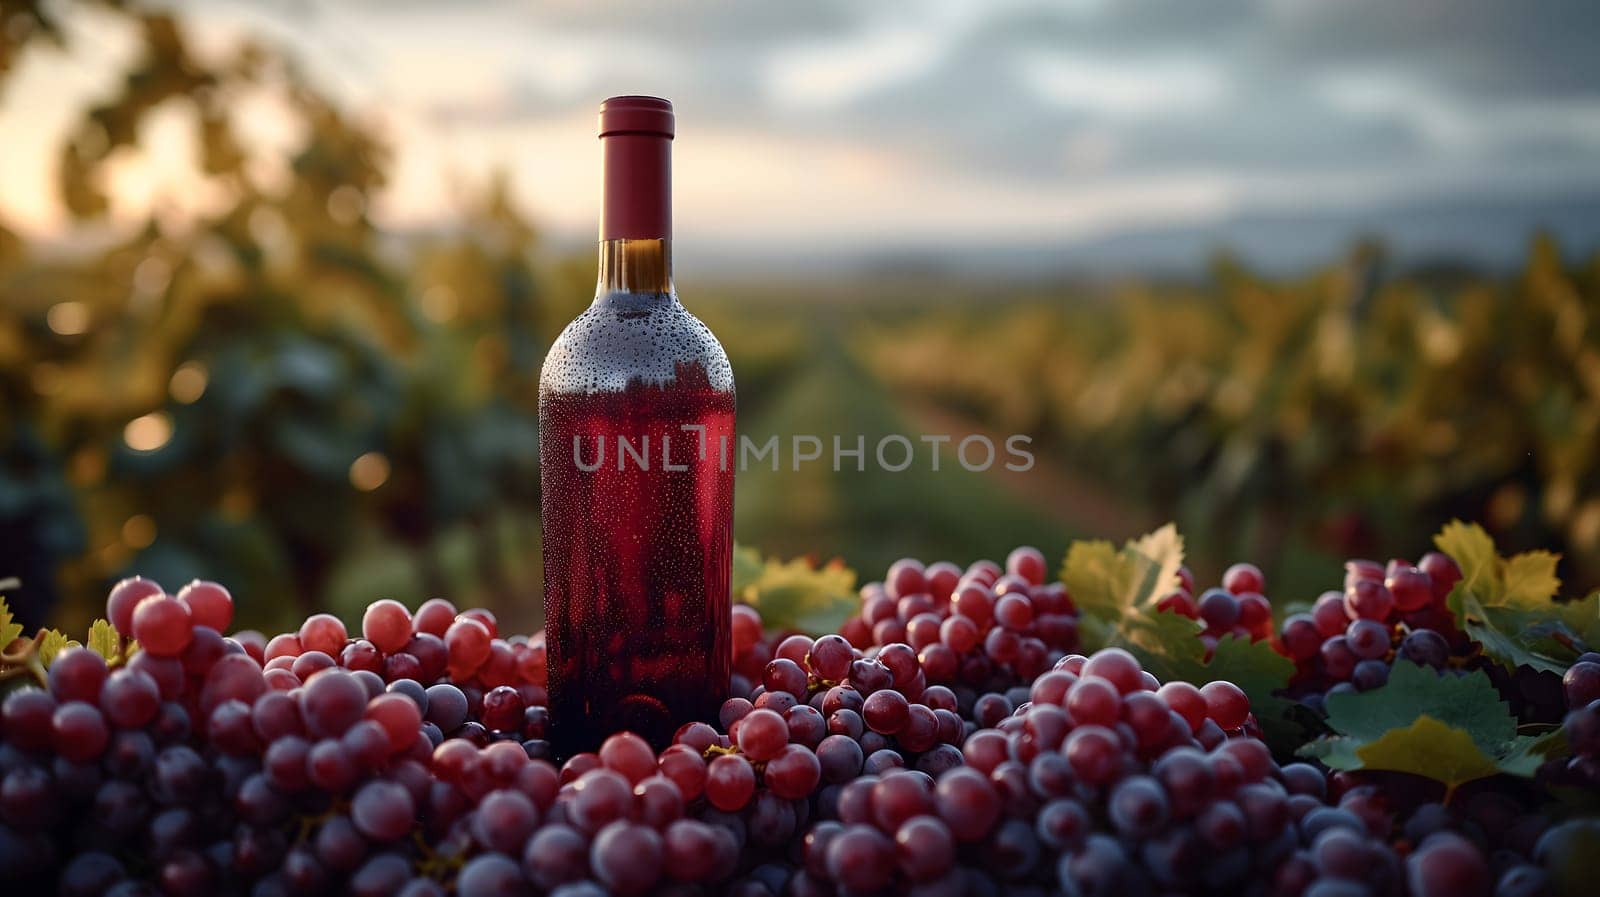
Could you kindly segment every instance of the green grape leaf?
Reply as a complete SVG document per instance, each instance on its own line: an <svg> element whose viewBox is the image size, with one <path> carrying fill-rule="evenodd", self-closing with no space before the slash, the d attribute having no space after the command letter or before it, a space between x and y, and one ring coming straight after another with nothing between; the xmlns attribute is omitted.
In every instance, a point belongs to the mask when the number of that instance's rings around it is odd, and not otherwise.
<svg viewBox="0 0 1600 897"><path fill-rule="evenodd" d="M41 632L37 652L40 662L47 668L61 651L71 647L81 647L80 643L67 637L64 633L54 629L48 629Z"/></svg>
<svg viewBox="0 0 1600 897"><path fill-rule="evenodd" d="M91 624L87 638L87 643L89 648L99 654L109 663L113 663L119 659L121 654L121 643L120 636L112 625L104 619L97 619Z"/></svg>
<svg viewBox="0 0 1600 897"><path fill-rule="evenodd" d="M859 607L859 598L856 592L856 573L837 559L819 566L810 558L802 557L785 562L774 559L760 561L760 571L750 580L753 567L742 574L747 580L741 589L735 592L735 598L756 608L768 628L816 633L836 631ZM745 565L752 565L752 555L746 554ZM759 561L759 555L753 555L754 561Z"/></svg>
<svg viewBox="0 0 1600 897"><path fill-rule="evenodd" d="M1190 677L1204 664L1204 645L1198 638L1202 628L1199 622L1176 613L1163 611L1125 617L1119 625L1109 631L1100 647L1120 647L1134 654L1146 670L1163 682L1177 680L1192 681Z"/></svg>
<svg viewBox="0 0 1600 897"><path fill-rule="evenodd" d="M1524 665L1540 670L1562 673L1579 654L1600 642L1600 592L1580 601L1562 602L1554 599L1561 583L1556 575L1557 555L1542 551L1527 552L1507 559L1497 555L1492 540L1480 526L1451 521L1435 538L1436 546L1454 559L1464 575L1447 599L1459 627L1482 646L1487 656L1511 669Z"/></svg>
<svg viewBox="0 0 1600 897"><path fill-rule="evenodd" d="M0 596L0 651L6 648L22 635L22 626L14 621L13 615L3 596Z"/></svg>
<svg viewBox="0 0 1600 897"><path fill-rule="evenodd" d="M1517 734L1517 720L1482 670L1463 676L1444 675L1405 660L1396 663L1386 684L1366 692L1337 694L1328 698L1328 726L1335 734L1306 744L1298 753L1320 759L1331 768L1344 770L1375 769L1411 773L1438 781L1451 790L1466 782L1502 773L1530 778L1545 757L1560 746L1559 732L1537 737Z"/></svg>
<svg viewBox="0 0 1600 897"><path fill-rule="evenodd" d="M1183 563L1183 541L1175 526L1170 523L1157 530L1127 543L1119 551L1108 540L1077 541L1070 546L1059 575L1081 612L1114 629L1128 619L1145 615L1164 594L1177 586L1177 570Z"/></svg>

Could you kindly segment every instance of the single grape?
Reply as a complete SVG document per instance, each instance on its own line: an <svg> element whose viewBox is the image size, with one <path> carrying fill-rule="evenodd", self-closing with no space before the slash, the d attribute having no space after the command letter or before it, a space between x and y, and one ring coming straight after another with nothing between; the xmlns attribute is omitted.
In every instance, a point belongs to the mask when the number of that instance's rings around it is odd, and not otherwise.
<svg viewBox="0 0 1600 897"><path fill-rule="evenodd" d="M317 737L338 737L362 718L368 701L367 691L355 675L338 669L328 669L312 678L301 691L299 703L302 717L310 734Z"/></svg>
<svg viewBox="0 0 1600 897"><path fill-rule="evenodd" d="M1322 645L1319 653L1324 674L1330 679L1337 681L1348 680L1358 659L1344 635L1338 635L1326 640Z"/></svg>
<svg viewBox="0 0 1600 897"><path fill-rule="evenodd" d="M1353 669L1351 675L1350 682L1358 691L1366 691L1380 687L1387 682L1390 671L1389 665L1382 660L1372 659L1365 659L1358 662Z"/></svg>
<svg viewBox="0 0 1600 897"><path fill-rule="evenodd" d="M1292 659L1303 662L1314 658L1317 654L1323 639L1323 635L1312 614L1300 613L1291 615L1285 619L1280 635L1286 651Z"/></svg>
<svg viewBox="0 0 1600 897"><path fill-rule="evenodd" d="M618 821L612 823L598 833L590 849L590 865L595 875L610 892L621 897L633 897L647 892L661 876L664 850L661 836L651 828L626 821Z"/></svg>
<svg viewBox="0 0 1600 897"><path fill-rule="evenodd" d="M395 841L409 833L415 820L415 804L411 794L405 787L393 782L378 780L367 783L356 792L351 804L350 815L357 830L367 837L380 842Z"/></svg>
<svg viewBox="0 0 1600 897"><path fill-rule="evenodd" d="M705 795L714 807L725 812L737 811L747 804L755 790L755 774L749 763L742 755L722 755L708 763Z"/></svg>
<svg viewBox="0 0 1600 897"><path fill-rule="evenodd" d="M601 768L582 773L572 784L573 799L568 805L567 814L570 822L584 832L597 832L607 824L627 816L633 804L631 783L618 772ZM753 771L751 781L753 789Z"/></svg>
<svg viewBox="0 0 1600 897"><path fill-rule="evenodd" d="M108 677L108 669L104 659L97 652L81 647L69 647L58 653L50 664L48 672L48 683L51 692L58 701L80 701L92 703L98 702L101 689Z"/></svg>
<svg viewBox="0 0 1600 897"><path fill-rule="evenodd" d="M885 735L892 735L903 730L909 721L909 706L903 694L885 688L868 695L863 705L862 716L867 726L875 732Z"/></svg>
<svg viewBox="0 0 1600 897"><path fill-rule="evenodd" d="M1232 683L1220 680L1204 684L1200 689L1201 694L1206 703L1208 716L1224 730L1236 729L1243 725L1250 711L1249 699L1241 689Z"/></svg>
<svg viewBox="0 0 1600 897"><path fill-rule="evenodd" d="M105 718L97 706L81 701L69 701L56 708L50 719L51 744L58 755L74 762L86 762L101 756L109 742L110 732Z"/></svg>
<svg viewBox="0 0 1600 897"><path fill-rule="evenodd" d="M113 586L107 597L107 618L124 638L134 638L133 618L136 607L147 598L165 595L164 590L157 582L136 576L119 581Z"/></svg>
<svg viewBox="0 0 1600 897"><path fill-rule="evenodd" d="M816 754L802 745L792 744L784 746L776 757L769 760L763 774L764 783L778 797L788 800L798 800L809 796L819 783L822 773L821 763Z"/></svg>
<svg viewBox="0 0 1600 897"><path fill-rule="evenodd" d="M1488 895L1493 881L1487 862L1469 840L1452 832L1440 832L1428 837L1406 860L1406 879L1410 893L1416 897L1467 897L1471 895Z"/></svg>
<svg viewBox="0 0 1600 897"><path fill-rule="evenodd" d="M751 761L760 762L776 757L788 742L788 726L781 714L769 709L754 709L740 720L737 737L739 748ZM889 691L881 694L894 694Z"/></svg>
<svg viewBox="0 0 1600 897"><path fill-rule="evenodd" d="M916 559L904 558L894 562L890 567L884 581L884 588L887 596L896 600L908 595L926 592L927 586L923 564Z"/></svg>
<svg viewBox="0 0 1600 897"><path fill-rule="evenodd" d="M1240 613L1239 602L1233 594L1224 589L1208 589L1198 600L1198 612L1201 619L1205 621L1208 629L1217 632L1225 632L1238 622Z"/></svg>
<svg viewBox="0 0 1600 897"><path fill-rule="evenodd" d="M142 600L134 609L132 621L134 635L143 650L159 657L175 657L180 655L188 645L192 636L192 620L187 606L164 595L156 595Z"/></svg>
<svg viewBox="0 0 1600 897"><path fill-rule="evenodd" d="M1365 619L1382 621L1387 618L1394 607L1394 597L1381 581L1361 579L1347 589L1344 599L1345 612L1350 619Z"/></svg>
<svg viewBox="0 0 1600 897"><path fill-rule="evenodd" d="M1113 825L1122 836L1141 839L1151 837L1166 824L1169 813L1169 805L1163 789L1155 779L1148 776L1132 776L1118 782L1112 791L1108 803L1108 813Z"/></svg>
<svg viewBox="0 0 1600 897"><path fill-rule="evenodd" d="M550 891L562 885L584 879L589 873L589 846L586 838L576 830L566 825L555 824L542 827L526 843L521 855L521 865L529 880L542 890Z"/></svg>
<svg viewBox="0 0 1600 897"><path fill-rule="evenodd" d="M410 613L405 606L391 599L382 599L368 605L362 618L362 635L380 650L386 653L394 653L403 649L413 636L413 622Z"/></svg>
<svg viewBox="0 0 1600 897"><path fill-rule="evenodd" d="M470 829L475 840L488 849L511 855L519 855L524 844L538 825L539 817L537 808L529 797L517 790L502 789L491 792L481 800L472 815Z"/></svg>
<svg viewBox="0 0 1600 897"><path fill-rule="evenodd" d="M229 591L219 583L197 579L184 586L175 597L188 608L193 624L207 627L219 633L225 633L231 624L234 613L234 603Z"/></svg>
<svg viewBox="0 0 1600 897"><path fill-rule="evenodd" d="M1407 634L1401 642L1397 652L1399 656L1417 664L1441 670L1446 666L1449 658L1449 644L1443 636L1431 629L1414 629Z"/></svg>
<svg viewBox="0 0 1600 897"><path fill-rule="evenodd" d="M1255 565L1248 563L1236 563L1225 571L1222 578L1222 587L1228 592L1234 595L1249 593L1263 594L1265 590L1263 572Z"/></svg>
<svg viewBox="0 0 1600 897"><path fill-rule="evenodd" d="M460 897L523 897L531 892L517 863L504 855L496 853L483 853L469 860L457 874L455 892Z"/></svg>
<svg viewBox="0 0 1600 897"><path fill-rule="evenodd" d="M1596 700L1600 700L1600 663L1581 659L1565 671L1562 681L1567 706L1574 709L1586 706Z"/></svg>
<svg viewBox="0 0 1600 897"><path fill-rule="evenodd" d="M829 877L852 891L867 893L884 888L891 880L895 870L896 854L895 843L872 826L856 824L847 826L827 845L825 862Z"/></svg>
<svg viewBox="0 0 1600 897"><path fill-rule="evenodd" d="M448 654L448 664L454 678L465 678L476 672L489 658L491 651L491 636L488 628L474 618L458 617L450 626L443 637Z"/></svg>
<svg viewBox="0 0 1600 897"><path fill-rule="evenodd" d="M1388 652L1390 645L1390 631L1384 624L1368 619L1358 619L1351 622L1345 633L1346 642L1354 655L1359 659L1364 660L1380 659Z"/></svg>
<svg viewBox="0 0 1600 897"><path fill-rule="evenodd" d="M483 695L481 717L482 724L492 731L511 732L519 731L524 718L526 705L517 689L508 685L502 685L491 689Z"/></svg>

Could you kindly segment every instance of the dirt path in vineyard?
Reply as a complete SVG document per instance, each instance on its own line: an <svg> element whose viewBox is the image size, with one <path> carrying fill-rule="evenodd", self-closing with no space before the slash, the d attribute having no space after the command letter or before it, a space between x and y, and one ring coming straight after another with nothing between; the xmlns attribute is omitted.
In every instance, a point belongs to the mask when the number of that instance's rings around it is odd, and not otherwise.
<svg viewBox="0 0 1600 897"><path fill-rule="evenodd" d="M1098 481L1065 465L1057 457L1035 450L1035 465L1030 471L1010 471L997 463L987 474L990 480L1014 498L1024 502L1068 531L1117 540L1133 537L1150 530L1162 523L1145 514ZM923 432L949 434L957 439L966 434L984 435L1000 448L1009 434L999 433L966 416L941 407L932 402L910 400L880 384L910 420Z"/></svg>

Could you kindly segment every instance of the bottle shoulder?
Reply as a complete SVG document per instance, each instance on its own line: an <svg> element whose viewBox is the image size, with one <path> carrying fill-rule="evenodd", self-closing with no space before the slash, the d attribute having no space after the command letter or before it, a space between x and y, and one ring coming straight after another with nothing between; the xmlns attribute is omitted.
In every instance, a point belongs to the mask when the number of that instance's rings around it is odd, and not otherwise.
<svg viewBox="0 0 1600 897"><path fill-rule="evenodd" d="M633 294L612 294L600 297L567 325L545 356L540 377L540 392L573 393L621 390L635 382L656 385L673 383L685 367L702 369L713 390L734 391L733 373L724 350L710 329L682 305L675 296L641 296Z"/></svg>

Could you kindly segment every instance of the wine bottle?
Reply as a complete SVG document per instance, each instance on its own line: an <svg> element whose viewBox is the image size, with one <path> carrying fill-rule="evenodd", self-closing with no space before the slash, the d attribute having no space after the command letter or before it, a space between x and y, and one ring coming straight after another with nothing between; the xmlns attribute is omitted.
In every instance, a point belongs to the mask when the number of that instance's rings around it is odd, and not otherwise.
<svg viewBox="0 0 1600 897"><path fill-rule="evenodd" d="M713 719L731 684L730 590L735 439L735 392L731 366L712 332L680 304L671 277L670 155L676 122L670 102L652 97L626 96L604 100L599 117L604 175L596 295L591 305L565 328L543 361L539 394L544 580L552 743L559 756L594 749L609 733L631 729L662 748L682 722Z"/></svg>

